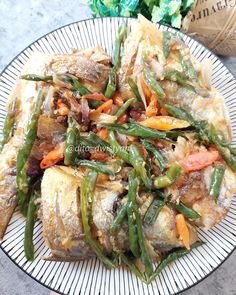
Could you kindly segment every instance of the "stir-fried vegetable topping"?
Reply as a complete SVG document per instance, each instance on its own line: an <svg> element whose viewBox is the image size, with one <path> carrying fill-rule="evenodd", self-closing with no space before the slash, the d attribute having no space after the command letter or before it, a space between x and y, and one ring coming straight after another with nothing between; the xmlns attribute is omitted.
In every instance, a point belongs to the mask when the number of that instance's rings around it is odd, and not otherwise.
<svg viewBox="0 0 236 295"><path fill-rule="evenodd" d="M26 207L27 203L26 203L28 196L29 184L29 180L27 174L27 165L28 159L30 155L32 147L37 135L37 124L43 102L45 97L45 93L41 90L40 90L36 101L34 107L30 120L27 127L24 143L17 156L16 169L16 179L18 191L18 203L21 211L25 216L26 212Z"/></svg>

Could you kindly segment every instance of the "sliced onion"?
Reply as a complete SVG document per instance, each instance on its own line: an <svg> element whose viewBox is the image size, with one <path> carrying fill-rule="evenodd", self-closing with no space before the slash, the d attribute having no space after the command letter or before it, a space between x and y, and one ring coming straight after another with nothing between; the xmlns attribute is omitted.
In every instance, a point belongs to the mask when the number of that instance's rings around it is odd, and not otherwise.
<svg viewBox="0 0 236 295"><path fill-rule="evenodd" d="M86 124L86 126L89 122L89 109L90 111L87 99L83 98L81 100L81 122L82 124Z"/></svg>
<svg viewBox="0 0 236 295"><path fill-rule="evenodd" d="M125 146L127 146L127 141L128 143L127 136L123 134L120 134L118 131L117 133L116 131L117 139L120 145Z"/></svg>
<svg viewBox="0 0 236 295"><path fill-rule="evenodd" d="M155 74L157 79L160 80L162 80L164 76L163 73L164 73L164 69L162 65L157 61L153 59L151 60L151 64L152 70L153 70Z"/></svg>
<svg viewBox="0 0 236 295"><path fill-rule="evenodd" d="M115 116L110 115L103 113L96 114L95 112L95 114L91 113L90 115L90 119L96 123L98 124L105 123L109 123L107 124L114 123L117 119L117 117Z"/></svg>

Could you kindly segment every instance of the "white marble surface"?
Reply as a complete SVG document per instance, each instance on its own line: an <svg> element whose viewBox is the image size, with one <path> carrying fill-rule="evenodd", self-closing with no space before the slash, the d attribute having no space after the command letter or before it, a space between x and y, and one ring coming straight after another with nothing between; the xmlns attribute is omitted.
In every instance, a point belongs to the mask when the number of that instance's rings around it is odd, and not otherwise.
<svg viewBox="0 0 236 295"><path fill-rule="evenodd" d="M79 1L77 0L64 1L54 0L0 0L0 71L13 59L15 55L36 39L41 36L58 27L71 22L91 17L89 10L86 5L86 0ZM0 250L0 295L44 295L49 294L49 290L45 288L26 275L10 261L4 253ZM198 285L183 293L183 295L236 295L236 253L233 253L229 259L217 270L210 276ZM223 60L236 76L236 58L227 58Z"/></svg>

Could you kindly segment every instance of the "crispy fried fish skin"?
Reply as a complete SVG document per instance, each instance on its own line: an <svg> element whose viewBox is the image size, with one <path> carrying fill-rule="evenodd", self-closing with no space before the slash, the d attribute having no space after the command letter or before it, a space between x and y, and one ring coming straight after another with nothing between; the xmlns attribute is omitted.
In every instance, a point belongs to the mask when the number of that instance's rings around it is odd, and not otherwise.
<svg viewBox="0 0 236 295"><path fill-rule="evenodd" d="M15 117L16 128L13 137L5 145L0 155L0 239L2 239L9 221L17 204L16 187L16 160L17 154L23 143L28 120L30 117L33 106L38 94L35 82L31 82L23 80L18 80L14 89L8 101L17 98L17 105ZM39 74L44 74L45 66L45 62L47 62L47 58L43 55L38 53L33 55L32 56L23 69L23 73L33 72Z"/></svg>

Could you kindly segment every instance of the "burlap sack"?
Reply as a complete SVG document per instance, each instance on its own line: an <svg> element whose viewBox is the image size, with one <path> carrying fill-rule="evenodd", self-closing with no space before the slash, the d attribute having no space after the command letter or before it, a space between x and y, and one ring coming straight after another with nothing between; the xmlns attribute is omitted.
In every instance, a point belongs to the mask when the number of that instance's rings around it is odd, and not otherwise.
<svg viewBox="0 0 236 295"><path fill-rule="evenodd" d="M191 10L184 20L182 26L183 30L185 31L194 38L198 40L218 54L228 56L236 56L236 0L198 0L195 7Z"/></svg>

